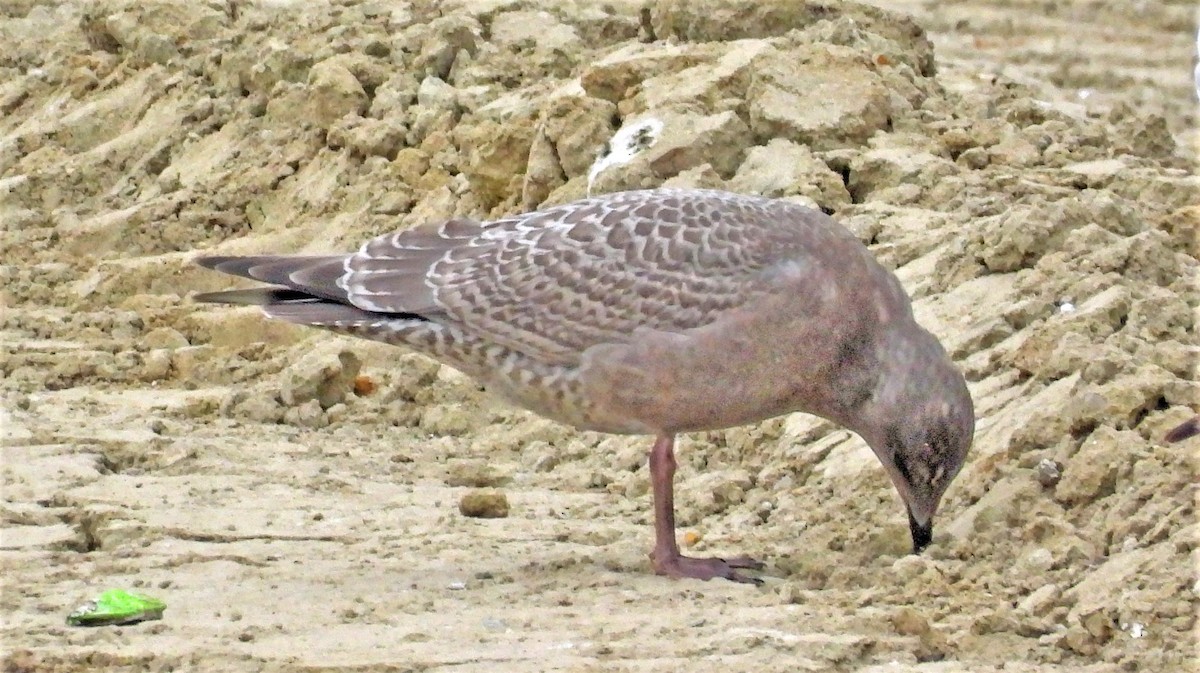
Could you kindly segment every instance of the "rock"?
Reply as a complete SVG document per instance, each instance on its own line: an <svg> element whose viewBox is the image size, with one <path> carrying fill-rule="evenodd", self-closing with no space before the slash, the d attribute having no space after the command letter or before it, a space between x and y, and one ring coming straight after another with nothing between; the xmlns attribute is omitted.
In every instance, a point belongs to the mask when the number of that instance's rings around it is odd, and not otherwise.
<svg viewBox="0 0 1200 673"><path fill-rule="evenodd" d="M1096 346L1125 325L1133 302L1129 289L1118 284L1086 299L1071 311L1059 313L1043 322L1027 329L1006 359L1016 367L1044 380L1054 380L1102 363L1104 350ZM1120 359L1112 365L1117 368L1128 361L1128 356L1115 352L1113 357ZM1102 372L1095 370L1085 378L1089 380L1106 379Z"/></svg>
<svg viewBox="0 0 1200 673"><path fill-rule="evenodd" d="M222 70L228 70L240 88L253 93L270 94L278 82L302 83L307 80L313 62L311 56L305 54L287 44L275 41L268 41L255 52L235 52L232 56L222 61Z"/></svg>
<svg viewBox="0 0 1200 673"><path fill-rule="evenodd" d="M1025 576L1037 576L1045 573L1051 569L1054 565L1054 558L1052 553L1047 549L1038 547L1032 550L1022 556L1017 562L1015 570Z"/></svg>
<svg viewBox="0 0 1200 673"><path fill-rule="evenodd" d="M502 491L473 491L463 495L459 502L459 510L462 515L471 518L506 518L509 513L509 504L506 496Z"/></svg>
<svg viewBox="0 0 1200 673"><path fill-rule="evenodd" d="M861 145L872 135L887 126L892 114L890 98L882 79L875 73L868 59L856 50L832 45L808 45L789 52L768 51L754 60L753 77L747 92L750 127L757 141L763 144L774 138L784 138L818 151ZM821 105L810 104L814 100L821 100Z"/></svg>
<svg viewBox="0 0 1200 673"><path fill-rule="evenodd" d="M314 429L325 427L329 422L327 416L317 400L312 399L287 409L283 415L283 419L287 424L305 428Z"/></svg>
<svg viewBox="0 0 1200 673"><path fill-rule="evenodd" d="M1036 589L1017 602L1017 611L1036 616L1045 616L1056 606L1061 596L1061 589L1056 584L1046 584Z"/></svg>
<svg viewBox="0 0 1200 673"><path fill-rule="evenodd" d="M803 195L821 207L833 208L850 203L851 198L842 179L806 147L781 138L769 140L767 145L752 147L730 181L730 188L736 191L780 198Z"/></svg>
<svg viewBox="0 0 1200 673"><path fill-rule="evenodd" d="M513 49L524 49L536 46L545 49L579 48L580 38L572 27L561 22L548 12L520 10L500 13L493 17L490 31L491 41L501 47Z"/></svg>
<svg viewBox="0 0 1200 673"><path fill-rule="evenodd" d="M903 607L891 615L891 622L897 634L904 636L917 637L918 645L914 652L916 659L921 662L942 660L951 647L945 635L931 627L928 621L920 612L910 607Z"/></svg>
<svg viewBox="0 0 1200 673"><path fill-rule="evenodd" d="M189 346L190 345L186 337L177 330L170 327L159 327L144 335L140 340L139 344L142 348L151 349L163 349L172 350Z"/></svg>
<svg viewBox="0 0 1200 673"><path fill-rule="evenodd" d="M1032 206L1015 206L1003 215L992 219L983 230L983 262L991 272L1005 272L1033 266L1040 257L1063 246L1068 233L1091 222L1091 217L1076 201L1066 200L1051 204Z"/></svg>
<svg viewBox="0 0 1200 673"><path fill-rule="evenodd" d="M923 191L928 190L945 179L958 173L959 169L950 161L926 152L914 151L910 148L881 148L869 150L856 156L850 163L849 177L847 187L855 202L861 202L873 199L885 199L891 190L904 186L914 186Z"/></svg>
<svg viewBox="0 0 1200 673"><path fill-rule="evenodd" d="M994 145L987 149L987 164L992 165L1004 165L1018 167L1029 167L1041 162L1041 153L1035 145L1019 134L1010 134Z"/></svg>
<svg viewBox="0 0 1200 673"><path fill-rule="evenodd" d="M181 380L194 382L206 380L209 373L207 369L219 355L218 350L208 344L198 346L188 346L176 349L171 352L171 369L175 377Z"/></svg>
<svg viewBox="0 0 1200 673"><path fill-rule="evenodd" d="M164 348L150 350L143 356L143 368L140 376L141 380L149 382L166 379L170 375L172 360L172 350Z"/></svg>
<svg viewBox="0 0 1200 673"><path fill-rule="evenodd" d="M877 34L898 45L896 51L910 54L920 65L919 71L927 75L933 73L933 47L918 24L910 16L855 2L838 2L835 10L829 3L818 0L800 0L785 2L732 3L722 0L665 0L654 4L650 13L654 35L659 39L675 39L692 42L726 42L751 38L763 38L785 34L796 29L817 28L822 24L838 20L857 26L864 31Z"/></svg>
<svg viewBox="0 0 1200 673"><path fill-rule="evenodd" d="M905 554L897 557L890 567L892 574L901 582L908 583L913 582L926 583L930 580L939 576L935 563L926 556L909 554Z"/></svg>
<svg viewBox="0 0 1200 673"><path fill-rule="evenodd" d="M727 189L726 184L719 174L709 164L705 163L686 170L662 182L662 187L673 188L702 189Z"/></svg>
<svg viewBox="0 0 1200 673"><path fill-rule="evenodd" d="M1108 119L1116 124L1116 136L1126 143L1128 153L1154 160L1177 157L1178 147L1166 119L1162 114L1123 101L1112 107Z"/></svg>
<svg viewBox="0 0 1200 673"><path fill-rule="evenodd" d="M401 119L405 118L408 112L413 106L419 85L419 79L411 72L402 71L392 73L374 92L368 112L368 116L379 119L397 118Z"/></svg>
<svg viewBox="0 0 1200 673"><path fill-rule="evenodd" d="M407 29L400 39L401 44L416 42L420 44L414 49L418 52L410 68L427 76L431 75L448 81L456 64L461 56L471 57L478 52L481 39L482 28L476 19L465 14L456 12L445 16L440 16L425 24L418 23Z"/></svg>
<svg viewBox="0 0 1200 673"><path fill-rule="evenodd" d="M434 404L423 409L420 416L419 427L424 431L436 436L461 436L478 426L480 422L479 413L472 409L461 404Z"/></svg>
<svg viewBox="0 0 1200 673"><path fill-rule="evenodd" d="M436 111L455 111L459 108L458 93L456 89L439 77L431 75L421 80L416 93L416 102L421 108Z"/></svg>
<svg viewBox="0 0 1200 673"><path fill-rule="evenodd" d="M1056 461L1046 458L1042 458L1035 467L1035 478L1043 487L1052 488L1056 486L1061 478L1061 467Z"/></svg>
<svg viewBox="0 0 1200 673"><path fill-rule="evenodd" d="M523 171L528 162L535 133L534 121L527 117L501 122L485 119L473 124L456 126L454 133L455 142L464 152L462 171L470 182L472 189L489 207L520 193L523 180Z"/></svg>
<svg viewBox="0 0 1200 673"><path fill-rule="evenodd" d="M931 628L928 620L915 609L911 607L902 607L891 615L891 621L894 629L899 635L908 636L921 636L929 632Z"/></svg>
<svg viewBox="0 0 1200 673"><path fill-rule="evenodd" d="M307 91L308 97L308 108L312 116L312 121L324 127L349 114L361 115L366 110L369 99L362 85L350 70L340 62L333 59L328 59L314 65L309 73Z"/></svg>
<svg viewBox="0 0 1200 673"><path fill-rule="evenodd" d="M654 74L642 80L636 96L629 103L641 111L661 111L666 110L719 112L727 110L740 111L746 98L746 94L753 77L756 58L763 54L777 51L769 42L760 40L746 40L732 43L724 50L713 52L699 48L693 48L686 52L691 58L671 63L666 71Z"/></svg>
<svg viewBox="0 0 1200 673"><path fill-rule="evenodd" d="M1173 212L1163 220L1163 226L1172 238L1172 248L1180 250L1195 258L1200 259L1200 204L1181 208Z"/></svg>
<svg viewBox="0 0 1200 673"><path fill-rule="evenodd" d="M696 64L715 51L700 49L691 45L653 44L630 44L614 51L585 69L580 77L581 86L588 96L618 104L632 93L635 87L650 77L678 71Z"/></svg>
<svg viewBox="0 0 1200 673"><path fill-rule="evenodd" d="M560 463L562 458L557 448L543 441L534 441L522 453L526 457L523 463L531 470L536 473L545 473L553 471Z"/></svg>
<svg viewBox="0 0 1200 673"><path fill-rule="evenodd" d="M748 472L742 469L714 471L698 475L677 485L677 492L683 494L679 496L679 503L688 502L681 509L688 511L684 517L688 520L685 525L695 524L703 517L722 512L744 500L746 491L752 487L753 483Z"/></svg>
<svg viewBox="0 0 1200 673"><path fill-rule="evenodd" d="M912 550L912 543L911 536L907 523L895 521L885 523L872 531L855 551L864 562L868 563L875 559L886 557L898 558L911 554Z"/></svg>
<svg viewBox="0 0 1200 673"><path fill-rule="evenodd" d="M304 404L311 400L316 401L322 410L344 401L352 389L362 363L352 351L342 350L335 354L330 351L318 351L305 356L287 368L281 375L280 398L285 405L294 406Z"/></svg>
<svg viewBox="0 0 1200 673"><path fill-rule="evenodd" d="M556 162L563 175L568 179L585 176L600 150L612 134L612 120L616 115L616 106L611 102L586 95L582 92L569 88L551 99L539 112L539 132L553 148ZM532 151L530 161L533 162Z"/></svg>
<svg viewBox="0 0 1200 673"><path fill-rule="evenodd" d="M249 391L235 401L227 415L260 423L279 423L284 421L284 416L290 409L286 408L272 395L268 395L258 391ZM293 415L289 423L301 425L299 413ZM316 422L314 418L304 418L304 422Z"/></svg>
<svg viewBox="0 0 1200 673"><path fill-rule="evenodd" d="M536 210L549 196L554 190L564 185L567 179L553 143L548 138L544 127L539 127L530 148L521 191L521 208L526 211Z"/></svg>
<svg viewBox="0 0 1200 673"><path fill-rule="evenodd" d="M407 131L398 121L367 119L356 117L348 117L337 120L330 126L327 138L327 146L336 149L344 147L350 149L353 154L360 158L379 157L393 159L404 145Z"/></svg>
<svg viewBox="0 0 1200 673"><path fill-rule="evenodd" d="M110 51L121 49L133 51L143 57L167 54L178 55L176 44L183 44L195 40L204 40L216 37L227 22L224 14L202 3L190 4L160 3L129 3L123 7L116 3L98 3L86 12L81 22L90 33L89 40ZM102 17L92 14L119 8L119 10ZM164 62L150 58L150 62Z"/></svg>
<svg viewBox="0 0 1200 673"><path fill-rule="evenodd" d="M1131 450L1145 441L1132 431L1120 431L1107 427L1100 427L1085 439L1079 449L1066 463L1062 478L1055 489L1055 498L1066 505L1087 504L1113 492L1119 468L1131 459Z"/></svg>
<svg viewBox="0 0 1200 673"><path fill-rule="evenodd" d="M1027 477L1023 479L1010 477L1001 479L990 487L979 500L964 510L955 518L946 524L943 530L949 537L961 540L968 540L974 536L983 535L987 531L1006 530L1013 525L1030 502L1037 498L1037 487Z"/></svg>
<svg viewBox="0 0 1200 673"><path fill-rule="evenodd" d="M749 140L749 131L739 117L731 111L715 115L697 117L689 115L664 115L663 120L664 125L662 137L646 152L645 157L655 175L665 179L706 163L724 178L732 176L741 162L743 151Z"/></svg>

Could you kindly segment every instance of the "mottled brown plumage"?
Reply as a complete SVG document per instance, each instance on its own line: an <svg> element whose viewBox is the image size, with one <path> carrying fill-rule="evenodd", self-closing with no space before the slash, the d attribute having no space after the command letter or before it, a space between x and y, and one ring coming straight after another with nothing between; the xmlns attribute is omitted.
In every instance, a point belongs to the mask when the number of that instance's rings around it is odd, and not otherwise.
<svg viewBox="0 0 1200 673"><path fill-rule="evenodd" d="M206 267L272 284L270 288L199 295L201 301L262 304L267 316L414 348L468 373L511 401L557 421L602 432L655 434L658 438L651 459L656 511L655 569L665 574L747 580L735 569L758 566L750 560L688 559L675 547L671 487L673 438L676 433L729 427L799 410L829 418L860 434L877 454L906 503L916 551L929 543L933 514L944 491L961 466L973 434L973 407L964 381L935 338L916 323L901 285L848 230L823 214L789 202L713 191L662 189L611 194L487 223L458 218L372 239L354 254L310 257L208 257L197 260Z"/></svg>

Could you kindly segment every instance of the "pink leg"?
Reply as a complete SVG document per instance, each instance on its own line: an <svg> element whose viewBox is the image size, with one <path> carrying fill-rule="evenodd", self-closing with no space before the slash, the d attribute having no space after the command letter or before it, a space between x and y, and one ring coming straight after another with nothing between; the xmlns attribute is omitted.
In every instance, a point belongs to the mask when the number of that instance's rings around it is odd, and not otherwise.
<svg viewBox="0 0 1200 673"><path fill-rule="evenodd" d="M676 465L673 449L674 437L670 435L661 435L656 440L649 458L653 494L655 523L655 546L651 556L656 573L673 577L685 577L705 580L721 577L735 582L761 584L761 580L743 575L735 569L760 569L764 567L762 563L748 557L739 557L730 559L689 557L681 555L675 536L675 522L673 498L673 481Z"/></svg>

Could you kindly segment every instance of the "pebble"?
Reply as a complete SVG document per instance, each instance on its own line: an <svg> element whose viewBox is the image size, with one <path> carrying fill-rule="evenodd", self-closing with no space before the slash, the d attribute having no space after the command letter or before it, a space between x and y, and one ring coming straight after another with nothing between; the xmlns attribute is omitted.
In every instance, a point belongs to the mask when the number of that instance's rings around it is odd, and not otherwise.
<svg viewBox="0 0 1200 673"><path fill-rule="evenodd" d="M1056 486L1061 478L1061 469L1057 462L1047 458L1043 458L1035 468L1035 476L1038 482L1043 486L1049 488Z"/></svg>
<svg viewBox="0 0 1200 673"><path fill-rule="evenodd" d="M472 491L462 496L459 502L459 510L462 515L472 518L506 518L509 513L509 504L506 496L503 492L487 490L488 491Z"/></svg>

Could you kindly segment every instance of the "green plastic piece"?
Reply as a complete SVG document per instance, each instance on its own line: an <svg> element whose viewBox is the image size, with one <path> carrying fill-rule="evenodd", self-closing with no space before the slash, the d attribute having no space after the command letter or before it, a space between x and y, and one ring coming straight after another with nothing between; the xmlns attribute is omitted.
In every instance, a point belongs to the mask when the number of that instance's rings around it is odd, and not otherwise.
<svg viewBox="0 0 1200 673"><path fill-rule="evenodd" d="M128 592L118 589L111 589L103 592L95 600L81 606L67 616L67 624L75 626L125 625L147 620L161 619L166 607L165 603L149 596Z"/></svg>

